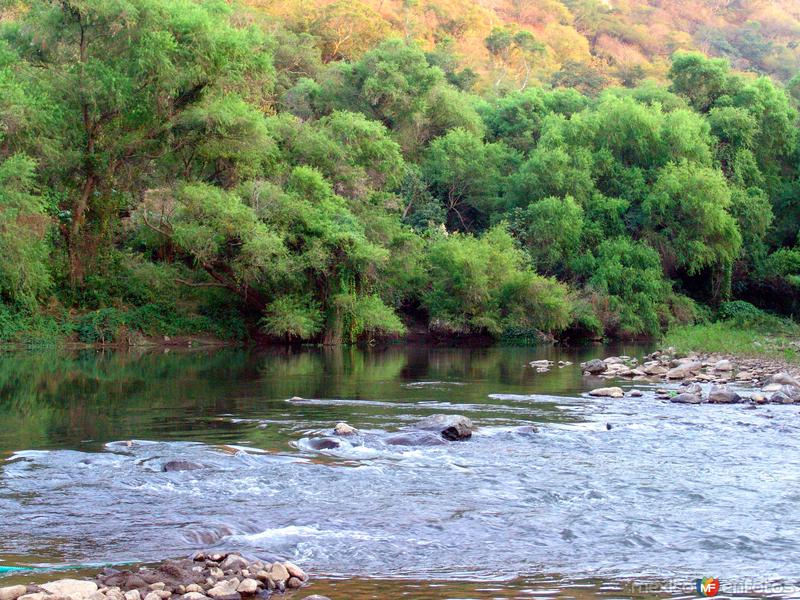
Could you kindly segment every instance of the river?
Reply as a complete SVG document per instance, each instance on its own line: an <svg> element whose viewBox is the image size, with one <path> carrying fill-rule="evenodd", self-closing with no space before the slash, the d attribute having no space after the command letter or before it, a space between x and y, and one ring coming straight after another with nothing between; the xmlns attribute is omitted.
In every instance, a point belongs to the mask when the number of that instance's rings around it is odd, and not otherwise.
<svg viewBox="0 0 800 600"><path fill-rule="evenodd" d="M539 373L527 363L536 359L579 361L621 352L641 357L646 346L565 350L549 348L433 348L412 346L383 349L158 352L19 352L0 355L0 565L64 566L156 561L208 548L232 549L258 556L290 558L311 572L314 582L307 593L327 593L333 598L596 598L690 596L697 577L719 577L723 593L787 596L800 581L800 410L796 406L678 405L654 399L655 384L621 382L644 391L643 398L589 398L585 392L608 382L584 376L576 365ZM471 440L436 446L387 446L381 436L436 413L467 414L480 428ZM328 434L342 420L367 433L366 438L328 450L312 450L309 441ZM163 473L163 463L180 458L204 468ZM535 424L537 434L517 429Z"/></svg>

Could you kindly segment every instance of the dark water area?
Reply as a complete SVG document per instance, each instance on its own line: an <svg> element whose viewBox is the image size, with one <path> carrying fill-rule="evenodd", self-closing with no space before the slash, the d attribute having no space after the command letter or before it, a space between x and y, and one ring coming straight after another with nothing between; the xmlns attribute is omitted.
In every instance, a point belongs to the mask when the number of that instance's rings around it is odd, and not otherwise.
<svg viewBox="0 0 800 600"><path fill-rule="evenodd" d="M262 558L280 557L299 563L314 575L309 593L325 593L334 598L595 598L693 596L692 582L699 577L720 577L723 593L789 597L800 583L800 412L795 406L769 406L751 410L744 406L677 405L655 399L653 382L616 382L645 392L643 398L590 398L585 392L610 382L584 376L575 364L540 374L527 363L542 358L573 361L624 353L640 357L650 348L633 346L564 351L552 348L426 348L184 352L7 353L0 356L0 565L58 566L156 561L209 548L238 550ZM385 443L388 435L438 413L467 415L480 427L471 440L437 445L396 446ZM331 448L316 451L314 440L327 436L338 421L346 421L364 434ZM165 463L184 460L201 468L164 473Z"/></svg>

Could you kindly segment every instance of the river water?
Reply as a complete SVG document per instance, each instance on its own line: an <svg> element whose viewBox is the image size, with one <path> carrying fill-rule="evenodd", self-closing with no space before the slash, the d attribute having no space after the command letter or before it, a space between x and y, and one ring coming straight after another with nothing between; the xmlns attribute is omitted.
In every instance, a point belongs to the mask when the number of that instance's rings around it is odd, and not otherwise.
<svg viewBox="0 0 800 600"><path fill-rule="evenodd" d="M723 593L787 596L800 582L800 416L795 406L688 406L655 400L653 384L621 382L646 392L642 398L590 398L584 393L607 382L583 376L576 365L538 374L527 362L541 358L574 361L623 352L640 357L648 348L635 346L567 351L551 349L394 347L382 350L245 351L122 353L13 353L0 356L0 565L73 565L155 561L209 548L233 549L264 558L290 558L314 574L313 593L328 593L333 598L596 598L690 596L697 577L719 577ZM468 415L480 428L471 440L435 446L391 446L382 442L386 435L436 413ZM335 449L313 450L313 440L328 435L338 421L346 421L366 434ZM163 464L180 458L203 468L163 473ZM535 424L538 433L518 429Z"/></svg>

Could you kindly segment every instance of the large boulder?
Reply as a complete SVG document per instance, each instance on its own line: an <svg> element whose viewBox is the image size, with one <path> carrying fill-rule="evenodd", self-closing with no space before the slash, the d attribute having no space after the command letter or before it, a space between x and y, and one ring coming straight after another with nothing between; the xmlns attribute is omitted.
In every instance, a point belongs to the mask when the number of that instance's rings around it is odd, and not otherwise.
<svg viewBox="0 0 800 600"><path fill-rule="evenodd" d="M723 387L715 387L711 389L708 398L708 402L716 404L733 404L742 402L742 398L738 393Z"/></svg>
<svg viewBox="0 0 800 600"><path fill-rule="evenodd" d="M593 359L583 364L582 366L585 371L593 375L599 374L604 372L607 368L607 364L603 360L597 359Z"/></svg>
<svg viewBox="0 0 800 600"><path fill-rule="evenodd" d="M13 586L0 588L0 600L16 600L27 593L27 587L23 585L17 585Z"/></svg>
<svg viewBox="0 0 800 600"><path fill-rule="evenodd" d="M438 432L444 439L452 441L470 439L474 430L474 425L470 419L461 415L433 415L417 423L416 427L421 430Z"/></svg>
<svg viewBox="0 0 800 600"><path fill-rule="evenodd" d="M95 582L73 579L63 579L52 582L43 584L40 587L51 594L63 598L70 598L73 600L84 600L99 590Z"/></svg>
<svg viewBox="0 0 800 600"><path fill-rule="evenodd" d="M679 364L667 371L665 375L667 379L685 379L691 377L702 368L701 363L696 361L688 361Z"/></svg>
<svg viewBox="0 0 800 600"><path fill-rule="evenodd" d="M434 446L446 444L446 441L442 438L440 434L429 431L410 431L408 432L399 432L388 436L383 439L383 442L388 445L399 446Z"/></svg>
<svg viewBox="0 0 800 600"><path fill-rule="evenodd" d="M702 397L698 395L685 392L671 397L670 401L674 403L689 404L699 404L703 402Z"/></svg>

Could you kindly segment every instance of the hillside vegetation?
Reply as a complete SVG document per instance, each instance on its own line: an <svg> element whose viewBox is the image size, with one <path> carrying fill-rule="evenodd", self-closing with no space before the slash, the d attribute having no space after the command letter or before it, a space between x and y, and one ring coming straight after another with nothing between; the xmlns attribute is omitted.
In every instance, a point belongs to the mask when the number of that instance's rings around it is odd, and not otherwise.
<svg viewBox="0 0 800 600"><path fill-rule="evenodd" d="M518 339L655 336L672 325L694 322L743 300L789 316L798 311L800 276L797 113L792 91L791 5L730 3L652 7L548 2L515 5L354 3L233 5L215 0L32 0L3 5L0 40L0 339L44 342L69 336L84 342L128 342L143 334L173 335L207 333L222 337L344 343L423 330L441 336L475 335ZM759 62L739 56L752 42L726 50L738 67L757 68L789 81L736 71L728 61L679 47L718 49L702 36L734 38L758 14L782 23ZM607 52L611 45L626 56L641 56L642 77L622 77L622 62ZM781 73L766 57L780 54Z"/></svg>

